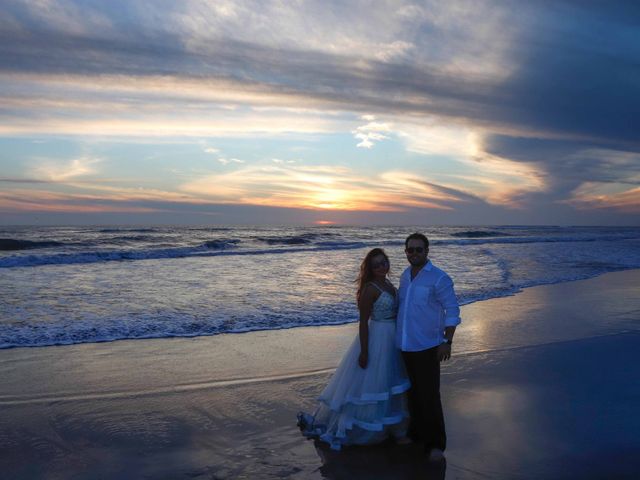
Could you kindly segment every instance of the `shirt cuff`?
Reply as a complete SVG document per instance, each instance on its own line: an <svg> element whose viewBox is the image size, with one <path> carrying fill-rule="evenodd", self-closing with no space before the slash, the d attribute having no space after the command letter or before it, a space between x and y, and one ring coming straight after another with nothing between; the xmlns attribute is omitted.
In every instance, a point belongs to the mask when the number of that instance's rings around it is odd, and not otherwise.
<svg viewBox="0 0 640 480"><path fill-rule="evenodd" d="M461 318L459 317L446 317L444 321L445 328L446 327L454 327L460 324L461 322Z"/></svg>

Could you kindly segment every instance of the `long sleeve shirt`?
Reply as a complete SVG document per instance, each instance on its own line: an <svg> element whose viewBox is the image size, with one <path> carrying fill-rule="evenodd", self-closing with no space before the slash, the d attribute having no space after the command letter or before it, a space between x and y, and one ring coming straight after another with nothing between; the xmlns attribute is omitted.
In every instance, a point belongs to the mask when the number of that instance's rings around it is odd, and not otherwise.
<svg viewBox="0 0 640 480"><path fill-rule="evenodd" d="M444 339L444 327L455 326L461 323L459 305L454 291L453 282L447 274L428 261L415 277L411 280L411 267L407 268L401 275L399 289L399 306L396 333L396 346L403 351L421 351L440 345Z"/></svg>

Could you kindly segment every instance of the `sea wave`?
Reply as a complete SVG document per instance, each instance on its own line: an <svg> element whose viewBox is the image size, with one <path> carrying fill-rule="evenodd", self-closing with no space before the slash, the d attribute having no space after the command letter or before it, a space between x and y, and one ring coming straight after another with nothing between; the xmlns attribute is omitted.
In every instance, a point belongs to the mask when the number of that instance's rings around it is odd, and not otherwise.
<svg viewBox="0 0 640 480"><path fill-rule="evenodd" d="M214 240L206 241L203 245L205 248L217 250L222 250L230 248L235 248L236 246L242 240L236 239L216 239Z"/></svg>
<svg viewBox="0 0 640 480"><path fill-rule="evenodd" d="M458 232L454 232L449 235L459 238L476 238L497 237L512 236L505 232L496 231L478 230L470 230L468 231Z"/></svg>
<svg viewBox="0 0 640 480"><path fill-rule="evenodd" d="M163 249L98 251L44 255L17 255L0 258L0 268L33 267L48 265L59 265L82 264L116 261L130 261L185 258L192 257L206 257L228 255L250 255L283 254L295 252L365 248L367 245L361 242L331 242L327 245L320 244L312 247L302 248L284 248L241 250L228 250L234 246L233 241L221 244L211 243L215 240L198 247L190 247L168 248Z"/></svg>
<svg viewBox="0 0 640 480"><path fill-rule="evenodd" d="M253 255L276 254L296 252L354 249L378 246L404 246L403 240L364 241L326 240L327 234L303 234L298 236L264 237L254 237L254 240L268 244L268 248L256 246L238 239L212 239L196 246L105 250L78 251L35 255L19 254L0 256L0 268L27 267L62 264L80 264L115 261L129 261L182 258L224 255ZM543 236L530 236L481 238L435 239L431 241L431 245L456 245L460 246L471 245L552 243L611 241L630 240L640 239L638 234L626 233L607 235ZM50 242L28 242L28 244L37 244ZM36 246L22 248L44 248Z"/></svg>
<svg viewBox="0 0 640 480"><path fill-rule="evenodd" d="M357 322L357 316L353 314L351 305L341 304L316 306L322 312L313 311L313 305L306 305L305 312L300 311L288 318L279 318L273 315L239 321L214 317L206 318L181 315L158 315L136 316L135 322L128 318L117 318L107 319L86 315L84 320L72 323L65 322L41 324L6 324L0 332L0 349L111 342L110 341L165 338L211 336L226 333L242 333L254 331L276 330L310 326L338 325ZM560 278L547 278L523 282L517 285L504 286L487 290L482 289L457 296L461 306L484 300L514 295L526 288L591 278L607 272L625 270L629 268L609 268Z"/></svg>
<svg viewBox="0 0 640 480"><path fill-rule="evenodd" d="M123 235L121 236L111 237L103 240L101 243L127 242L137 242L152 241L157 239L158 237L153 236L149 235Z"/></svg>
<svg viewBox="0 0 640 480"><path fill-rule="evenodd" d="M23 250L30 249L47 248L63 246L64 244L60 242L54 241L37 241L25 240L6 238L2 238L0 241L0 250L7 251Z"/></svg>
<svg viewBox="0 0 640 480"><path fill-rule="evenodd" d="M499 237L495 238L475 238L453 239L440 239L430 240L430 245L472 245L495 244L516 244L539 243L561 243L574 242L579 243L584 242L607 241L633 240L640 239L640 236L636 234L612 234L614 235L566 236L531 236L511 237L503 238Z"/></svg>
<svg viewBox="0 0 640 480"><path fill-rule="evenodd" d="M98 233L122 233L126 232L131 233L154 233L158 230L151 228L126 228L108 228L97 230Z"/></svg>
<svg viewBox="0 0 640 480"><path fill-rule="evenodd" d="M19 347L36 347L90 343L100 343L121 340L210 336L225 333L243 333L253 331L275 330L309 326L337 325L351 323L357 320L357 316L351 313L349 306L335 304L332 308L323 309L323 316L315 312L297 315L289 319L277 318L270 316L238 322L221 317L197 318L177 314L145 316L137 316L135 323L126 318L113 318L106 320L100 317L92 318L88 315L81 321L70 323L64 322L56 323L7 325L0 332L0 350Z"/></svg>
<svg viewBox="0 0 640 480"><path fill-rule="evenodd" d="M270 245L297 245L312 244L312 239L316 237L312 235L299 235L301 236L281 237L256 237L256 240Z"/></svg>
<svg viewBox="0 0 640 480"><path fill-rule="evenodd" d="M338 237L342 235L332 232L315 232L311 233L303 233L298 235L282 236L271 236L267 237L261 236L254 237L255 240L259 242L271 245L308 245L313 243L318 239L329 237Z"/></svg>

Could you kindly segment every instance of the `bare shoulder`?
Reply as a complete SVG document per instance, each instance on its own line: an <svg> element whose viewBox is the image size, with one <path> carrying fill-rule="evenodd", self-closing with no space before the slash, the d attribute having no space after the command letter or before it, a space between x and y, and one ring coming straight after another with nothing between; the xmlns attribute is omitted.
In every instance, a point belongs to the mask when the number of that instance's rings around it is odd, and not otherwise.
<svg viewBox="0 0 640 480"><path fill-rule="evenodd" d="M376 300L380 294L380 292L375 286L370 283L366 283L361 294L361 301L372 302Z"/></svg>

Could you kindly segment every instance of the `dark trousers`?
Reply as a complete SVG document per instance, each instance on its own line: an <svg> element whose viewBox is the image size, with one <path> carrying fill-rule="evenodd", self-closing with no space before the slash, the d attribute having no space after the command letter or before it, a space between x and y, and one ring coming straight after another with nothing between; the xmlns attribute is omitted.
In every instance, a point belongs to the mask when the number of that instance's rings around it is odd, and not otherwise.
<svg viewBox="0 0 640 480"><path fill-rule="evenodd" d="M440 395L440 363L437 357L437 346L426 350L414 352L402 352L408 375L411 382L411 387L408 393L410 419L409 436L415 441L423 441L426 452L435 447L444 451L446 447L446 436L444 418Z"/></svg>

